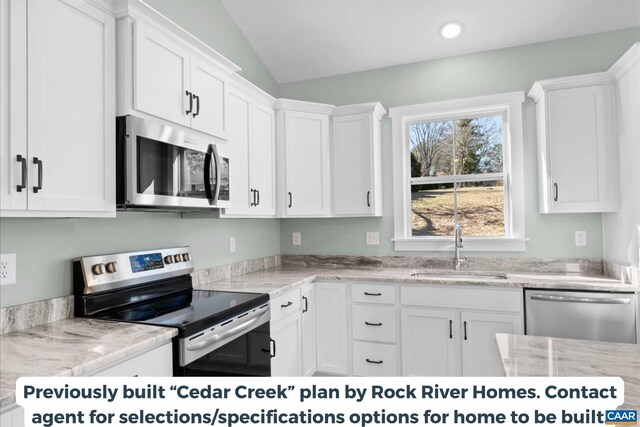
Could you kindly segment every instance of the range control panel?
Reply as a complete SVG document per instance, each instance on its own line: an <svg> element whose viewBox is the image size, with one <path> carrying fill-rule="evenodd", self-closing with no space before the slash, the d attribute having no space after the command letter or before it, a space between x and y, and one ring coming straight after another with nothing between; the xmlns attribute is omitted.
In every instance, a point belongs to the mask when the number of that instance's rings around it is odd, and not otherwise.
<svg viewBox="0 0 640 427"><path fill-rule="evenodd" d="M82 257L74 261L80 264L84 281L84 293L86 294L144 283L159 279L192 273L193 269L193 264L189 247L172 248L133 252Z"/></svg>

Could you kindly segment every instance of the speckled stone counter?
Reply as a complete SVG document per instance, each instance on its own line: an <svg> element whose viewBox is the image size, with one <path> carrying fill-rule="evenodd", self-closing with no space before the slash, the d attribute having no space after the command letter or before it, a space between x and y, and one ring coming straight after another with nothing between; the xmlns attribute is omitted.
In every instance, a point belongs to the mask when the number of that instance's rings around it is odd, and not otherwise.
<svg viewBox="0 0 640 427"><path fill-rule="evenodd" d="M580 376L619 376L625 381L625 402L624 407L635 409L640 407L640 345L557 338L528 336L505 334L497 334L496 339L504 372L509 377L544 376L557 377Z"/></svg>
<svg viewBox="0 0 640 427"><path fill-rule="evenodd" d="M362 268L334 268L285 266L228 279L196 284L199 289L246 292L268 293L274 297L303 284L315 281L368 282L388 282L410 284L507 287L576 290L583 290L621 292L638 292L638 286L605 277L601 275L579 275L540 273L495 273L505 275L507 279L490 277L490 272L484 271L473 277L474 272L464 271L457 278L455 272L446 270L422 270L402 268L382 268L378 267ZM427 272L430 276L416 277L410 275L416 271Z"/></svg>
<svg viewBox="0 0 640 427"><path fill-rule="evenodd" d="M93 373L168 342L177 334L177 329L135 324L79 318L71 318L5 335L0 336L0 410L15 404L15 383L20 376L81 376Z"/></svg>

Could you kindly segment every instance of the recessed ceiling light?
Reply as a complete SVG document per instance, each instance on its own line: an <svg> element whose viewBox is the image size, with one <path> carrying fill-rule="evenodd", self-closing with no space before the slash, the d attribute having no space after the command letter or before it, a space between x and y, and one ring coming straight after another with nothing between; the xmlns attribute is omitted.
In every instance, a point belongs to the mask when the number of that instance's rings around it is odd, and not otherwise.
<svg viewBox="0 0 640 427"><path fill-rule="evenodd" d="M457 37L461 34L462 30L462 28L460 24L455 22L450 22L452 23L445 24L441 29L441 34L444 38L448 39L452 39Z"/></svg>

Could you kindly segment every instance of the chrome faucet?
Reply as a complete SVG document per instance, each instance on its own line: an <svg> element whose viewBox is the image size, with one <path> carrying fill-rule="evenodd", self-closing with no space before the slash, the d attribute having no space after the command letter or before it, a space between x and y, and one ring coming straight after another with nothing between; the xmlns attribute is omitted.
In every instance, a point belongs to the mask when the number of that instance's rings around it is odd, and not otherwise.
<svg viewBox="0 0 640 427"><path fill-rule="evenodd" d="M454 230L454 270L458 271L461 269L461 265L467 261L467 257L460 258L460 248L464 247L462 240L462 230L460 225L456 222Z"/></svg>

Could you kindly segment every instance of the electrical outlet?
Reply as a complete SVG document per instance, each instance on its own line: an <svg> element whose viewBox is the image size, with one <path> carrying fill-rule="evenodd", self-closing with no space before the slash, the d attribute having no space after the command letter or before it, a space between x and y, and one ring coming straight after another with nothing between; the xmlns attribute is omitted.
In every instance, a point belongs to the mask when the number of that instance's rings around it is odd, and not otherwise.
<svg viewBox="0 0 640 427"><path fill-rule="evenodd" d="M229 242L229 251L233 253L234 252L236 252L236 238L234 237L230 237Z"/></svg>
<svg viewBox="0 0 640 427"><path fill-rule="evenodd" d="M366 232L366 245L379 245L379 232Z"/></svg>
<svg viewBox="0 0 640 427"><path fill-rule="evenodd" d="M292 245L298 246L301 245L301 233L299 232L293 232L292 235Z"/></svg>
<svg viewBox="0 0 640 427"><path fill-rule="evenodd" d="M11 285L16 283L16 254L0 254L0 285Z"/></svg>
<svg viewBox="0 0 640 427"><path fill-rule="evenodd" d="M586 231L575 231L575 246L586 246L587 244L587 238Z"/></svg>

